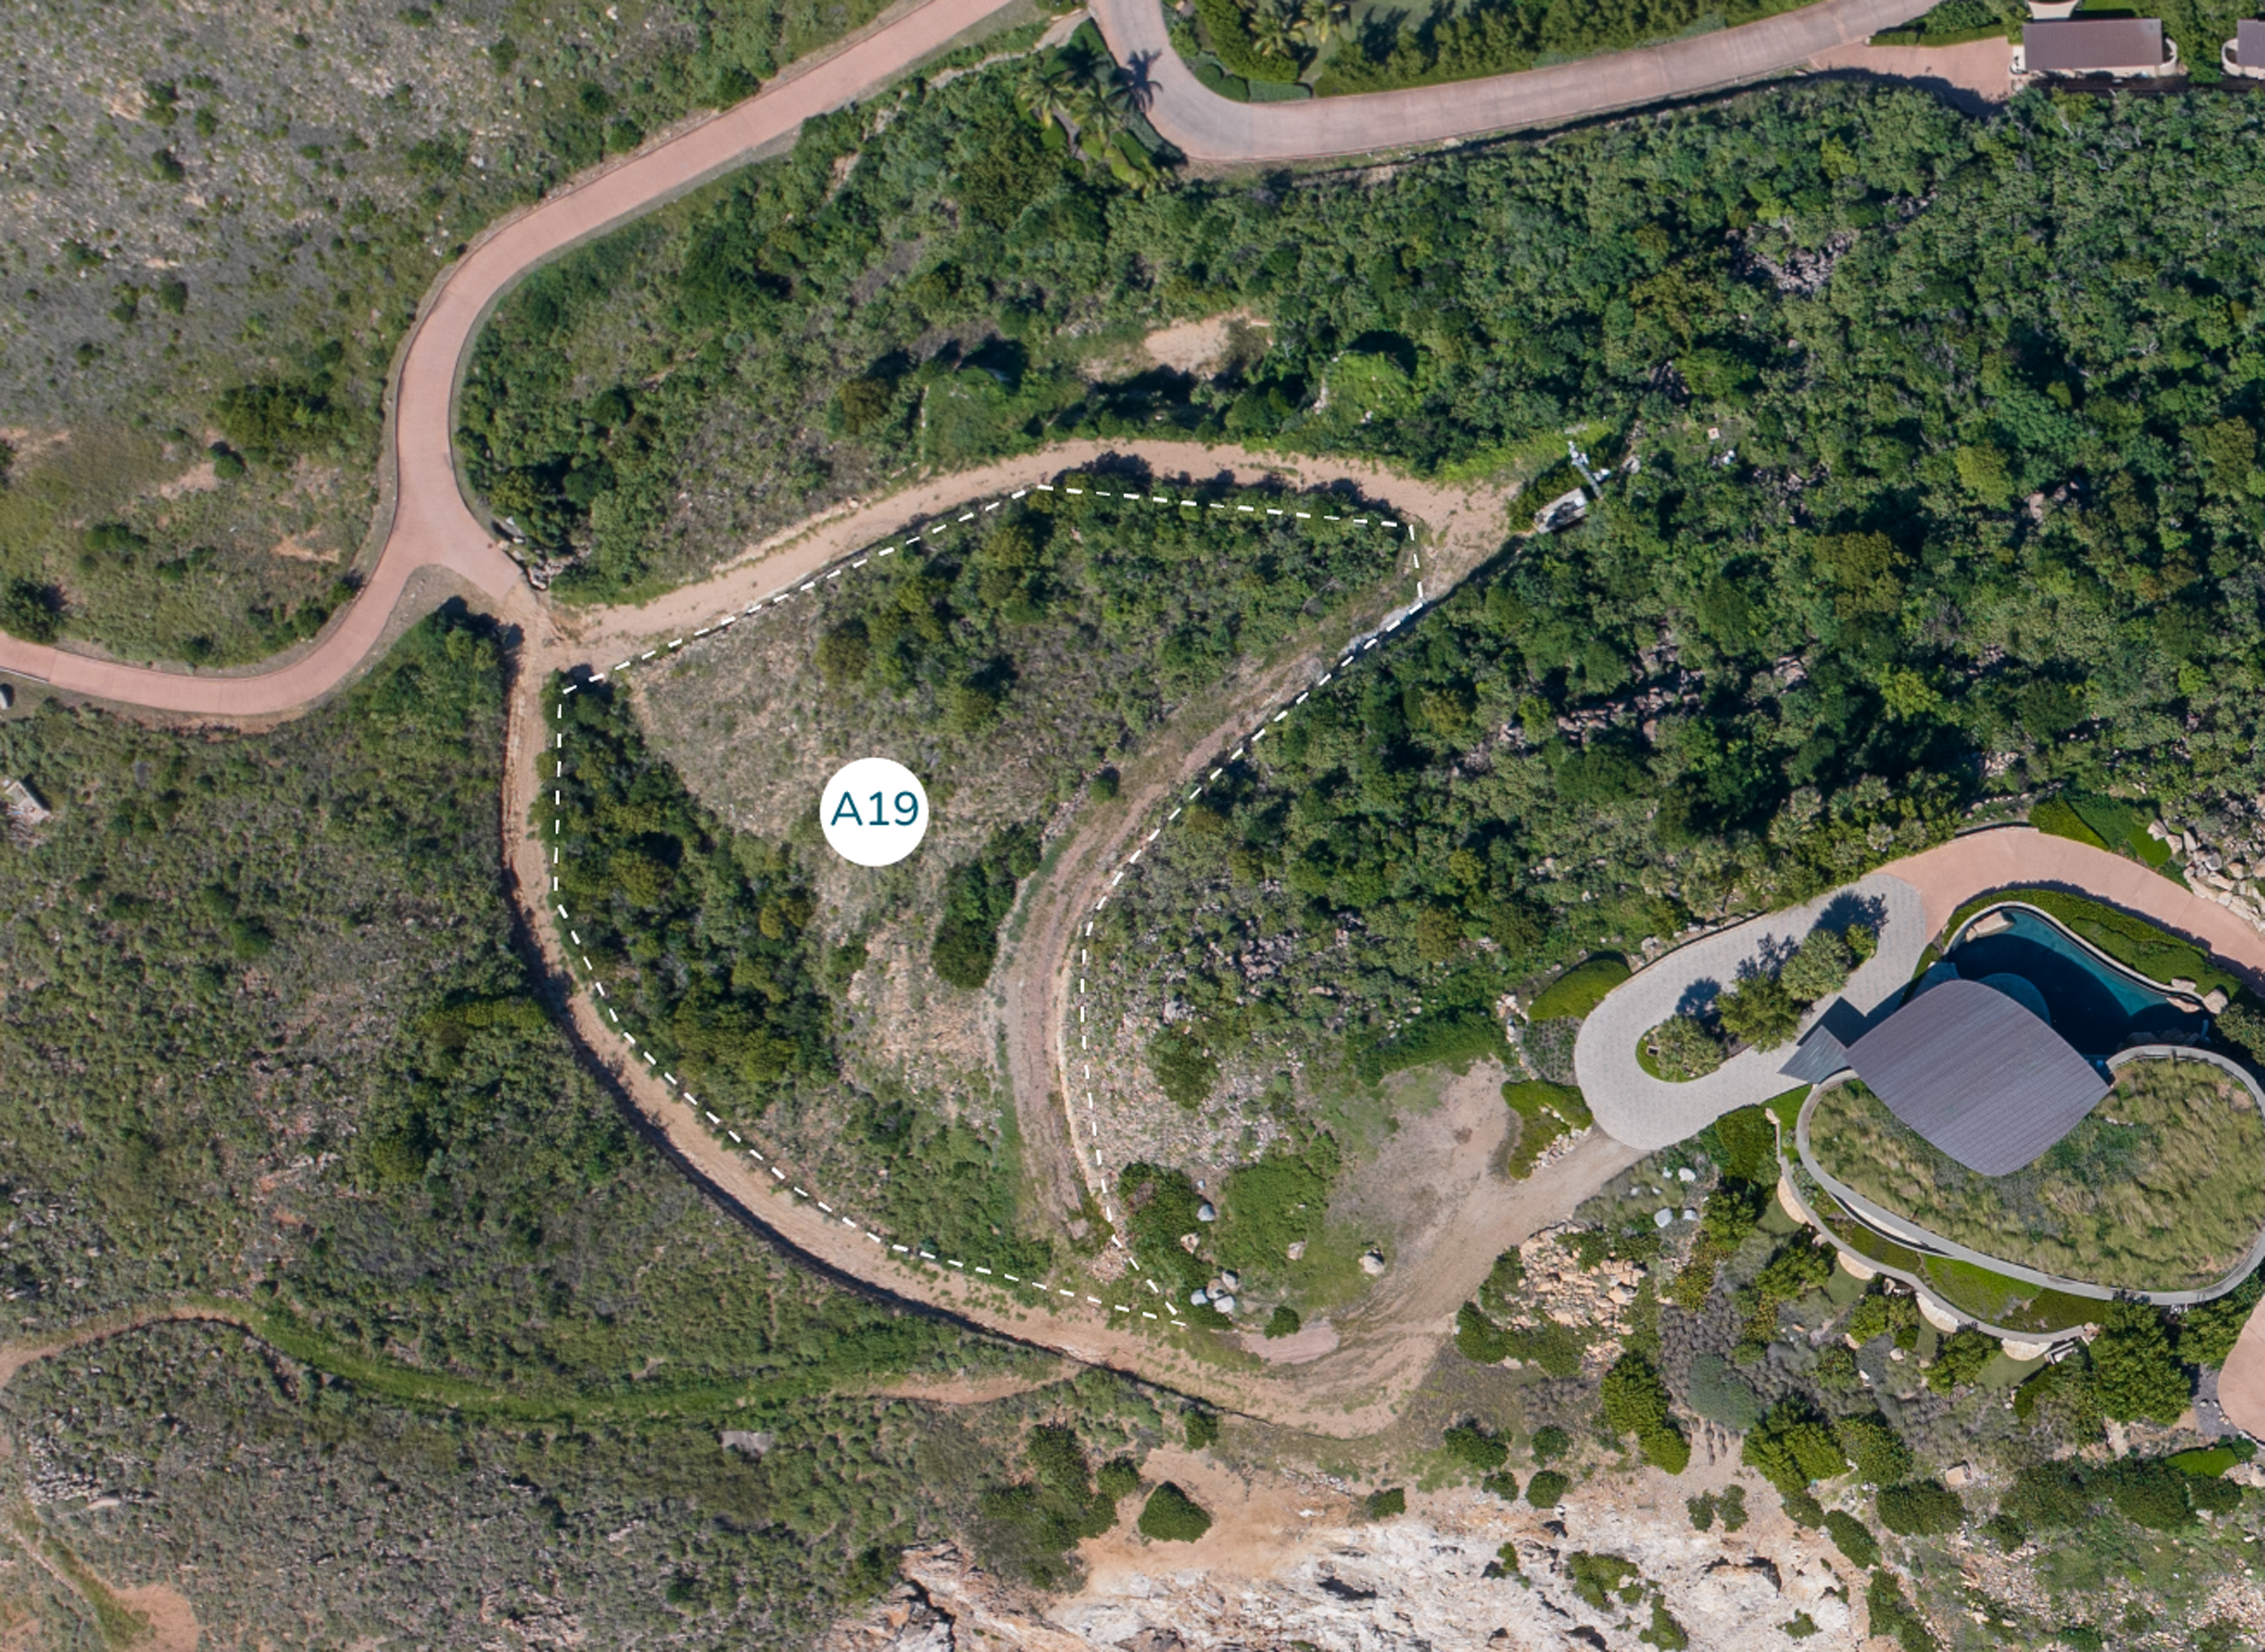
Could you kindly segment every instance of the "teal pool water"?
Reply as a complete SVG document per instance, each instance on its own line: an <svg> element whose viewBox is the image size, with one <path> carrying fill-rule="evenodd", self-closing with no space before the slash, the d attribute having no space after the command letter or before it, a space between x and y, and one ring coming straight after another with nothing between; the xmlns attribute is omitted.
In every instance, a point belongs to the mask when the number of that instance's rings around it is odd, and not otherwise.
<svg viewBox="0 0 2265 1652"><path fill-rule="evenodd" d="M1995 935L1964 942L1948 956L1963 978L1979 980L1999 974L2014 974L2030 984L2043 1001L2053 1029L2083 1054L2104 1057L2133 1042L2182 1042L2200 1033L2207 1026L2207 1016L2175 1008L2166 994L2101 958L2048 920L2026 909L2006 909L2012 927Z"/></svg>

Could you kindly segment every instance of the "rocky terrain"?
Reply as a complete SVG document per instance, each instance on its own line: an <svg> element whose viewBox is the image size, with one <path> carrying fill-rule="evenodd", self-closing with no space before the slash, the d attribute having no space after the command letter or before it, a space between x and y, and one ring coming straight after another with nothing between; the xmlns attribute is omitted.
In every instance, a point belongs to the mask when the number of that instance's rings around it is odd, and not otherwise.
<svg viewBox="0 0 2265 1652"><path fill-rule="evenodd" d="M1347 1652L1393 1648L1615 1648L1677 1642L1657 1630L1657 1605L1700 1652L1760 1652L1796 1644L1821 1652L1862 1645L1862 1577L1816 1532L1792 1525L1759 1486L1748 1486L1752 1522L1736 1533L1693 1530L1684 1500L1733 1482L1732 1463L1715 1440L1683 1478L1651 1474L1577 1485L1559 1510L1539 1510L1465 1489L1412 1495L1406 1516L1370 1524L1334 1488L1262 1478L1242 1489L1220 1485L1202 1493L1225 1504L1219 1524L1196 1545L1154 1544L1119 1532L1086 1544L1087 1585L1068 1597L1042 1601L1015 1592L950 1546L910 1552L899 1587L822 1642L824 1652L1184 1652L1303 1646ZM1581 1590L1606 1574L1621 1580L1599 1609ZM1786 1625L1815 1631L1789 1639Z"/></svg>

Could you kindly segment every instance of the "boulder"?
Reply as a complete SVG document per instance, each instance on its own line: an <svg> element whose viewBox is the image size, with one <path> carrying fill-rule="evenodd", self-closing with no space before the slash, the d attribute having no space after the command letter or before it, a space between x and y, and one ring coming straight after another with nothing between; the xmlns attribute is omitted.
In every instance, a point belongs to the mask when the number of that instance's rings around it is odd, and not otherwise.
<svg viewBox="0 0 2265 1652"><path fill-rule="evenodd" d="M1373 1277L1380 1276L1387 1270L1387 1263L1380 1251L1372 1248L1359 1258L1359 1265L1364 1274Z"/></svg>

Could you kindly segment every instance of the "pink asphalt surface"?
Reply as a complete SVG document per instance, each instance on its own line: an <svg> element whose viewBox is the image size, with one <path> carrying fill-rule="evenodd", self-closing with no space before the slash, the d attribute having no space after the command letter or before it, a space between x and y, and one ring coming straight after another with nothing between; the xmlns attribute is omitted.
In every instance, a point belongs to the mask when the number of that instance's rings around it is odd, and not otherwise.
<svg viewBox="0 0 2265 1652"><path fill-rule="evenodd" d="M892 24L789 73L753 99L564 191L487 233L448 274L417 323L403 362L388 429L396 510L366 589L306 655L274 671L230 677L127 666L0 636L0 669L70 693L193 717L266 717L302 710L344 683L381 642L397 604L418 571L434 566L459 576L503 608L522 603L528 593L517 567L462 500L453 464L451 404L461 364L492 304L527 272L563 251L729 170L761 145L792 133L805 120L846 104L892 78L1003 7L1010 0L932 0Z"/></svg>
<svg viewBox="0 0 2265 1652"><path fill-rule="evenodd" d="M1234 102L1206 91L1170 46L1158 0L1092 0L1091 10L1118 62L1143 61L1156 96L1147 116L1159 133L1194 160L1218 163L1272 162L1351 155L1569 121L1710 91L1791 69L1926 12L1929 0L1830 0L1750 24L1655 46L1523 72L1405 91L1270 104Z"/></svg>

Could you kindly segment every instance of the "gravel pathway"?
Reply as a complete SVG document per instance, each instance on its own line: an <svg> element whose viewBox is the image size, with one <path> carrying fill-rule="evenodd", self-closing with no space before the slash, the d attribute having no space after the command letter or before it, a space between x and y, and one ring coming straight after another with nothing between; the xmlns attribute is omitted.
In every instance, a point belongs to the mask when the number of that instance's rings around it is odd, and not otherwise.
<svg viewBox="0 0 2265 1652"><path fill-rule="evenodd" d="M1932 933L1922 897L1910 884L1887 872L1875 872L1856 884L1792 909L1761 917L1697 940L1663 957L1610 993L1582 1024L1575 1052L1576 1079L1600 1127L1625 1144L1650 1151L1685 1139L1728 1110L1767 1100L1794 1087L1780 1072L1791 1049L1740 1053L1705 1079L1671 1083L1650 1077L1635 1059L1638 1039L1691 999L1704 1001L1737 979L1741 968L1769 950L1789 950L1830 911L1837 921L1850 912L1875 926L1881 943L1875 956L1857 970L1841 995L1870 1020L1893 1004L1910 979Z"/></svg>

